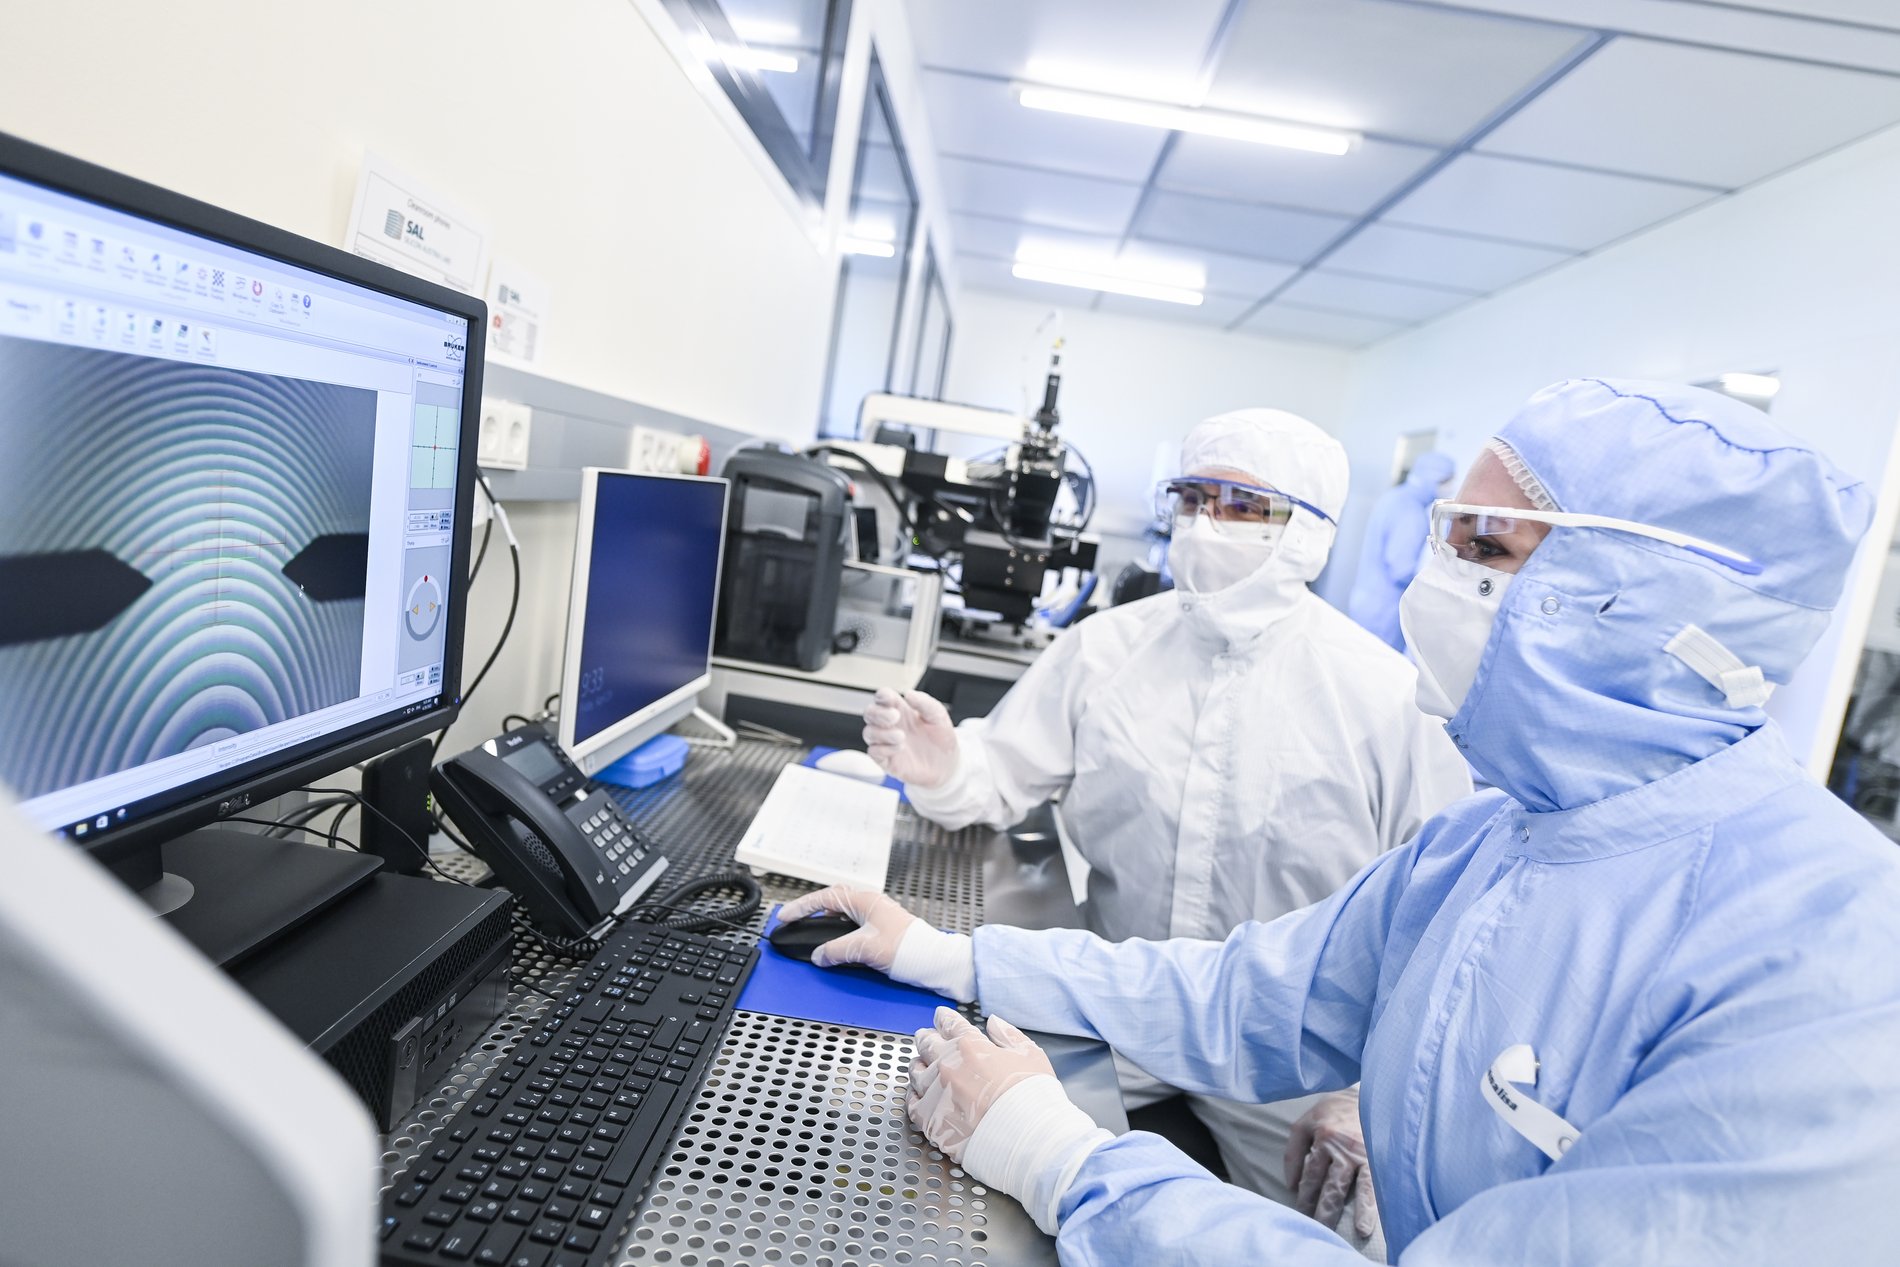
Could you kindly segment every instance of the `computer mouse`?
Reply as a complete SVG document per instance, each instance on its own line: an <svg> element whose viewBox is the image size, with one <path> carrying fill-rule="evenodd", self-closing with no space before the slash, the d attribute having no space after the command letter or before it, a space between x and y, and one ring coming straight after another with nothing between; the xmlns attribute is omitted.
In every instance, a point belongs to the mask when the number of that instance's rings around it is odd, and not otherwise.
<svg viewBox="0 0 1900 1267"><path fill-rule="evenodd" d="M861 925L844 915L823 914L776 925L767 938L782 955L809 963L813 951L816 947L857 930Z"/></svg>
<svg viewBox="0 0 1900 1267"><path fill-rule="evenodd" d="M818 758L814 765L815 769L881 785L886 776L885 772L867 753L857 750L839 749Z"/></svg>

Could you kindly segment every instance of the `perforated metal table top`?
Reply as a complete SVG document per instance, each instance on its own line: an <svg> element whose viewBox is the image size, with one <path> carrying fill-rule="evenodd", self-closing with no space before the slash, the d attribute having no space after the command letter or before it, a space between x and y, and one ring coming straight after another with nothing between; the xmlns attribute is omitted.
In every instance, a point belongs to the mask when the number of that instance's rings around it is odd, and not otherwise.
<svg viewBox="0 0 1900 1267"><path fill-rule="evenodd" d="M910 1125L903 1106L913 1048L911 1037L741 1011L616 1250L616 1263L716 1267L771 1263L818 1267L924 1264L937 1267L1054 1263L1054 1248L1011 1198L990 1193L955 1167ZM896 832L886 891L939 927L972 931L994 902L1012 923L1046 926L1076 923L1060 855L1053 845L1025 845L980 828L949 834L904 807ZM697 748L681 776L640 792L608 789L669 856L672 885L730 868L737 842L783 766L804 756L804 749L743 739L731 750ZM384 1182L406 1170L551 1004L536 989L558 993L578 964L525 935L517 940L514 987L501 1020L466 1056L447 1086L416 1107L385 1143ZM749 932L726 932L734 940L755 939L771 906L815 887L786 877L762 877L765 901ZM437 861L456 878L479 879L483 864L461 855ZM1099 1062L1112 1099L1113 1073L1104 1056Z"/></svg>

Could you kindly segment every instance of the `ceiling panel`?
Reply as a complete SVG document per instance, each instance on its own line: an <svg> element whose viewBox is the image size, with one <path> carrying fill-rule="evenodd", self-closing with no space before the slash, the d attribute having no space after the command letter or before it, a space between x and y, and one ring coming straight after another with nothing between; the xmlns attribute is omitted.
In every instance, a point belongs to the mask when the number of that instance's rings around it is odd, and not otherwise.
<svg viewBox="0 0 1900 1267"><path fill-rule="evenodd" d="M1090 300L1090 292L1046 283L1025 281L1013 277L1009 263L961 253L958 257L958 275L961 286L1000 293L1023 300L1075 307L1086 306Z"/></svg>
<svg viewBox="0 0 1900 1267"><path fill-rule="evenodd" d="M1900 79L1636 39L1619 39L1606 46L1487 138L1480 149L1733 188L1747 184L1900 119Z"/></svg>
<svg viewBox="0 0 1900 1267"><path fill-rule="evenodd" d="M1238 327L1241 332L1361 347L1404 328L1402 324L1360 316L1307 309L1277 302L1262 308Z"/></svg>
<svg viewBox="0 0 1900 1267"><path fill-rule="evenodd" d="M1470 292L1424 287L1398 282L1346 275L1328 271L1313 271L1302 276L1283 291L1280 297L1288 302L1408 323L1429 319L1480 297Z"/></svg>
<svg viewBox="0 0 1900 1267"><path fill-rule="evenodd" d="M1385 218L1393 223L1463 232L1576 251L1589 250L1717 196L1704 189L1471 154L1459 157L1392 209Z"/></svg>
<svg viewBox="0 0 1900 1267"><path fill-rule="evenodd" d="M1567 252L1383 224L1369 225L1326 260L1329 268L1483 292L1495 291L1574 257Z"/></svg>
<svg viewBox="0 0 1900 1267"><path fill-rule="evenodd" d="M1147 179L1167 134L1159 130L1025 109L1017 102L1013 88L1008 83L941 72L925 72L924 79L927 112L937 145L941 153L1013 162L1075 173L1141 182Z"/></svg>
<svg viewBox="0 0 1900 1267"><path fill-rule="evenodd" d="M1210 292L1256 299L1268 293L1293 276L1297 270L1297 265L1262 260L1203 249L1148 242L1136 237L1130 240L1123 254L1132 259L1180 257L1196 260L1203 269L1206 289Z"/></svg>
<svg viewBox="0 0 1900 1267"><path fill-rule="evenodd" d="M925 65L977 71L999 76L1162 99L1190 100L1226 0L929 0L911 0L907 11L920 58Z"/></svg>
<svg viewBox="0 0 1900 1267"><path fill-rule="evenodd" d="M1163 319L1219 328L1229 325L1252 305L1253 300L1223 296L1208 296L1200 306L1187 306L1112 294L1102 294L1096 307L1100 311L1156 319ZM1074 291L1075 295L1083 302L1088 302L1088 292Z"/></svg>
<svg viewBox="0 0 1900 1267"><path fill-rule="evenodd" d="M1900 7L1891 0L1726 0L1731 7L1775 14L1827 19L1864 24L1892 31L1900 31Z"/></svg>
<svg viewBox="0 0 1900 1267"><path fill-rule="evenodd" d="M1459 140L1589 37L1579 30L1377 0L1253 0L1245 5L1222 58L1207 104L1238 111L1381 132L1408 139L1444 144Z"/></svg>
<svg viewBox="0 0 1900 1267"><path fill-rule="evenodd" d="M1356 215L1371 209L1440 154L1441 150L1366 140L1344 156L1328 156L1201 135L1181 135L1156 179L1159 187Z"/></svg>
<svg viewBox="0 0 1900 1267"><path fill-rule="evenodd" d="M949 157L942 157L939 166L950 210L1034 221L1047 226L1085 232L1120 234L1128 223L1140 194L1140 186Z"/></svg>
<svg viewBox="0 0 1900 1267"><path fill-rule="evenodd" d="M1303 263L1352 223L1349 218L1158 191L1150 196L1134 228L1137 235L1149 240L1186 244L1253 258Z"/></svg>

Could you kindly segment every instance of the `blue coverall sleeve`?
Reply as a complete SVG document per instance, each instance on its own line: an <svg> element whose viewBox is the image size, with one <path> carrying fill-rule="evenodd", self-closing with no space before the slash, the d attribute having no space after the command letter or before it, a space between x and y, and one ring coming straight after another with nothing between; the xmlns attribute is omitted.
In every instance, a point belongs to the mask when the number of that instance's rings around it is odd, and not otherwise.
<svg viewBox="0 0 1900 1267"><path fill-rule="evenodd" d="M1412 848L1383 854L1330 899L1267 924L1244 924L1224 941L1108 942L1085 932L983 926L974 934L978 998L984 1008L1025 1028L1101 1038L1152 1075L1185 1090L1262 1103L1357 1082L1391 915L1405 887Z"/></svg>

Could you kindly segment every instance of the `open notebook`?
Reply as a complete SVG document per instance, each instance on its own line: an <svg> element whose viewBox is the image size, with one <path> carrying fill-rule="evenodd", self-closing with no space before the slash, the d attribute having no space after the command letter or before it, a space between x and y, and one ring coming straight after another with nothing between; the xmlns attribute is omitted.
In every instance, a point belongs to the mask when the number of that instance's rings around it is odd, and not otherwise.
<svg viewBox="0 0 1900 1267"><path fill-rule="evenodd" d="M881 892L885 886L899 797L893 789L798 765L784 767L736 849L735 860L742 865L826 885L846 884Z"/></svg>

